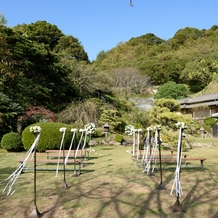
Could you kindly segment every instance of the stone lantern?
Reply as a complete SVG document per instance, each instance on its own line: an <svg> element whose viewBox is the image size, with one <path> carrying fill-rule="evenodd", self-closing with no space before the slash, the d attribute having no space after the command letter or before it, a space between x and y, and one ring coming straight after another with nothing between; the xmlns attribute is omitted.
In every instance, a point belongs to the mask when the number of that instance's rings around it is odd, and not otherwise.
<svg viewBox="0 0 218 218"><path fill-rule="evenodd" d="M110 126L108 122L103 126L103 132L107 138L107 134L108 135L110 130Z"/></svg>

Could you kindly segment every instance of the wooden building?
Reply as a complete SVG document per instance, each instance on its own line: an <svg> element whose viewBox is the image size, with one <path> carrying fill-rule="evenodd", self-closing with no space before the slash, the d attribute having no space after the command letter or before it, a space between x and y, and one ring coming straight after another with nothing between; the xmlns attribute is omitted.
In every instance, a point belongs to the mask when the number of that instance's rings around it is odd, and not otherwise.
<svg viewBox="0 0 218 218"><path fill-rule="evenodd" d="M209 117L215 117L215 114L218 113L218 92L216 93L203 95L191 98L186 98L178 100L180 104L181 108L181 113L184 114L188 114L193 118L191 119L202 121L206 118Z"/></svg>

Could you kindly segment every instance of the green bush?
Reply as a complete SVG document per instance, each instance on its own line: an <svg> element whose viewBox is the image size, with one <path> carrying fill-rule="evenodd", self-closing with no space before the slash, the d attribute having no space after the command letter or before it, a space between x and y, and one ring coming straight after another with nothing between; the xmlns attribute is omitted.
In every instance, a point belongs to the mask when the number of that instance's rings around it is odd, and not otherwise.
<svg viewBox="0 0 218 218"><path fill-rule="evenodd" d="M157 91L154 96L154 99L162 99L160 98L169 99L180 99L184 98L188 96L189 92L186 86L182 84L176 84L175 82L171 81L168 82L162 85L160 85Z"/></svg>
<svg viewBox="0 0 218 218"><path fill-rule="evenodd" d="M119 134L116 134L115 139L115 141L121 143L123 139L123 136Z"/></svg>
<svg viewBox="0 0 218 218"><path fill-rule="evenodd" d="M44 151L48 149L59 149L61 144L62 136L63 133L59 131L60 128L65 127L67 128L64 140L64 144L66 149L68 149L70 145L73 134L71 131L72 126L65 124L61 123L49 122L44 122L40 123L37 123L33 125L26 127L22 133L22 139L24 147L28 151L34 141L34 136L30 131L30 127L33 126L40 126L42 130L41 129L41 134L37 147L37 151ZM76 141L76 145L78 143L80 136L81 133L77 133Z"/></svg>
<svg viewBox="0 0 218 218"><path fill-rule="evenodd" d="M216 119L211 117L208 117L204 119L204 123L207 125L210 125L211 126L215 124L216 123Z"/></svg>
<svg viewBox="0 0 218 218"><path fill-rule="evenodd" d="M1 142L1 147L6 150L9 151L21 151L23 150L23 146L20 134L19 133L11 132L9 133L8 133L4 135L3 136Z"/></svg>

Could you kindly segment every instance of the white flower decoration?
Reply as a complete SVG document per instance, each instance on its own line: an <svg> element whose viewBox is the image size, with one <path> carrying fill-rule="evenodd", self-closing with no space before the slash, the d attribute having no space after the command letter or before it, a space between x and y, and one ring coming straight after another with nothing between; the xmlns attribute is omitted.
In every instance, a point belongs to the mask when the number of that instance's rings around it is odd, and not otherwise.
<svg viewBox="0 0 218 218"><path fill-rule="evenodd" d="M86 131L90 134L93 134L95 131L96 130L95 125L94 123L89 123L84 126L84 127Z"/></svg>
<svg viewBox="0 0 218 218"><path fill-rule="evenodd" d="M85 129L79 129L79 132L85 132L87 130Z"/></svg>
<svg viewBox="0 0 218 218"><path fill-rule="evenodd" d="M125 133L128 135L133 135L135 132L136 131L134 126L132 125L127 125L129 126L125 126Z"/></svg>
<svg viewBox="0 0 218 218"><path fill-rule="evenodd" d="M65 127L63 127L58 130L61 132L65 132L67 128Z"/></svg>
<svg viewBox="0 0 218 218"><path fill-rule="evenodd" d="M160 130L158 131L162 130L162 126L161 125L157 125L153 128L156 130Z"/></svg>
<svg viewBox="0 0 218 218"><path fill-rule="evenodd" d="M180 129L178 128L186 129L187 127L184 122L177 122L176 125L177 128Z"/></svg>
<svg viewBox="0 0 218 218"><path fill-rule="evenodd" d="M77 132L78 130L79 129L73 128L72 127L71 132Z"/></svg>
<svg viewBox="0 0 218 218"><path fill-rule="evenodd" d="M35 133L40 133L41 131L41 127L39 126L31 126L30 128L30 132Z"/></svg>
<svg viewBox="0 0 218 218"><path fill-rule="evenodd" d="M150 131L154 130L150 127L149 127L145 130Z"/></svg>

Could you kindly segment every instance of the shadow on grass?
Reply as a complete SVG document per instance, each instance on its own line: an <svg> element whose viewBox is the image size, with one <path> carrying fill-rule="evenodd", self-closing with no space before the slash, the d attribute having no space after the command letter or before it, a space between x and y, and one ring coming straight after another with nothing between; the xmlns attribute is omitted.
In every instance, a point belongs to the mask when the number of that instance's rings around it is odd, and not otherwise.
<svg viewBox="0 0 218 218"><path fill-rule="evenodd" d="M215 218L218 214L216 205L217 203L217 195L213 192L216 188L217 175L216 171L206 171L206 173L202 173L193 169L182 169L181 180L181 184L185 194L181 199L181 204L186 213L176 213L172 211L170 207L175 203L176 196L170 196L171 182L173 185L175 167L170 170L167 169L163 170L163 182L167 189L165 190L158 190L157 187L160 181L160 171L156 172L154 176L150 177L142 172L143 168L139 169L131 160L130 156L128 160L125 155L125 151L119 155L118 151L114 151L113 159L108 159L108 153L113 153L113 151L105 150L99 160L96 159L95 169L81 169L82 175L72 179L72 174L67 174L67 184L69 181L69 189L60 188L60 182L55 181L55 187L42 193L41 190L48 189L43 185L38 193L40 202L44 198L44 206L45 210L40 210L43 218L58 217L87 217L97 218L106 217L113 217L122 218L127 217L132 218L161 217L166 218L175 217L179 218L196 217L211 217ZM26 216L33 208L33 200L25 204ZM47 178L47 182L52 178ZM0 212L2 216L6 214ZM207 209L204 208L207 204Z"/></svg>
<svg viewBox="0 0 218 218"><path fill-rule="evenodd" d="M88 166L92 165L95 165L97 163L93 162L89 162L85 161L84 163L84 167L90 165Z"/></svg>
<svg viewBox="0 0 218 218"><path fill-rule="evenodd" d="M86 161L93 160L100 158L98 157L94 157L96 156L92 157L94 156L90 157L86 157L88 158L84 160Z"/></svg>
<svg viewBox="0 0 218 218"><path fill-rule="evenodd" d="M114 150L115 148L116 147L107 148L103 148L105 147L101 148L101 150Z"/></svg>
<svg viewBox="0 0 218 218"><path fill-rule="evenodd" d="M105 217L105 212L110 208L116 213L116 217L135 217L139 218L152 216L159 217L186 217L184 213L180 212L178 213L172 212L169 214L163 210L166 210L163 206L164 201L163 196L163 191L159 191L154 188L153 189L148 185L146 187L150 189L150 193L144 196L144 200L142 200L140 204L134 202L134 198L131 202L130 198L134 196L129 192L129 199L119 197L127 194L128 192L125 187L119 187L119 189L114 188L110 182L104 182L94 188L86 192L84 192L78 185L75 189L79 189L80 194L75 198L72 206L69 213L73 218L74 214L75 208L81 208L81 204L80 202L82 198L88 199L92 202L99 201L101 202L101 207L100 205L99 210L95 211L95 215L90 215L95 218ZM193 202L192 198L196 193L199 183L198 181L188 194L181 204L183 209L187 210L193 208ZM128 213L124 214L122 210L123 207L129 207L133 209L133 211ZM171 176L172 175L168 175L164 180L165 183L169 183ZM155 206L150 206L155 198L157 203ZM55 210L55 206L48 211L49 212ZM69 199L62 203L64 204L71 199L67 198ZM197 211L193 212L193 217L195 217L194 215ZM217 217L216 213L213 218ZM193 200L197 201L198 199ZM131 181L134 182L134 180Z"/></svg>
<svg viewBox="0 0 218 218"><path fill-rule="evenodd" d="M184 209L187 210L189 207L190 203L192 203L192 202L191 198L192 199L194 194L195 194L197 188L200 182L198 180L196 183L191 189L187 195L181 203L182 204Z"/></svg>
<svg viewBox="0 0 218 218"><path fill-rule="evenodd" d="M95 170L92 170L82 169L80 175L85 175L86 174L95 172Z"/></svg>
<svg viewBox="0 0 218 218"><path fill-rule="evenodd" d="M10 174L14 172L17 168L13 167L3 167L5 168L1 168L0 171L0 184L1 182L1 181L7 178Z"/></svg>
<svg viewBox="0 0 218 218"><path fill-rule="evenodd" d="M45 217L43 216L52 217L56 217L55 213L56 214L58 214L61 206L63 205L57 200L54 204L54 206L49 209L45 211L42 211L38 209L40 214L39 215L38 217L41 218ZM34 207L29 205L34 205L33 204L33 201L30 202L32 203L28 205L30 206L26 209L25 213L25 217L29 217L30 213L28 212L31 211L31 207L33 209Z"/></svg>

